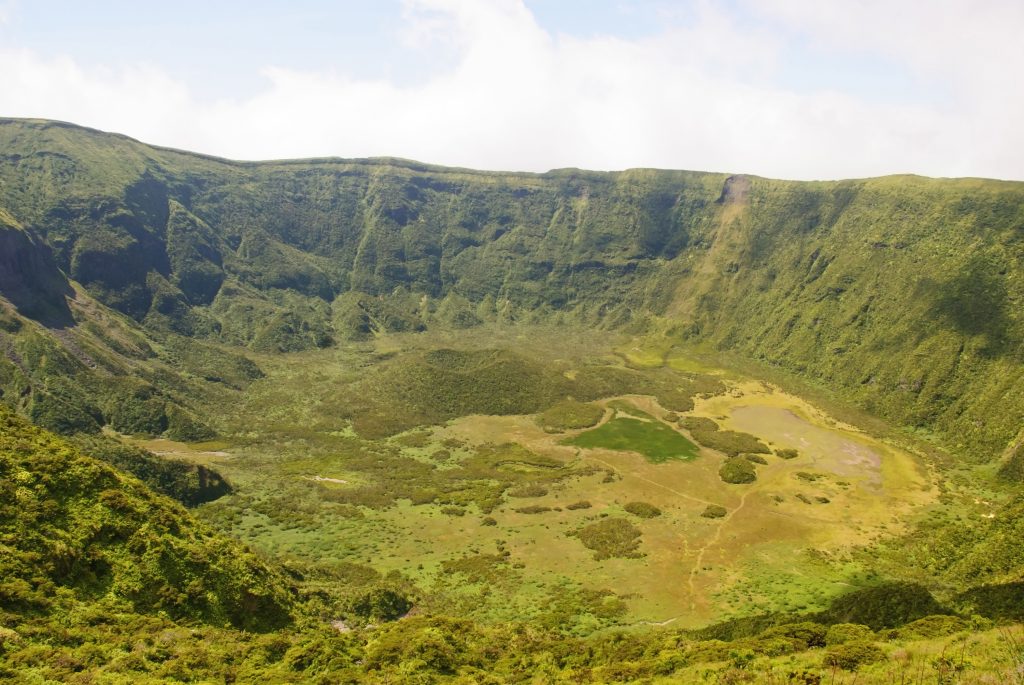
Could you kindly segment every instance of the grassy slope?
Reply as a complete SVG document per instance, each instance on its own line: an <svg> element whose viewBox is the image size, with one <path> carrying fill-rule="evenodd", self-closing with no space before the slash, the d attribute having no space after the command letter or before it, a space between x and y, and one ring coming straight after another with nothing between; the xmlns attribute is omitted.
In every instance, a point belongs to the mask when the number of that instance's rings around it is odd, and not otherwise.
<svg viewBox="0 0 1024 685"><path fill-rule="evenodd" d="M162 149L61 123L0 120L0 212L6 256L18 256L8 273L43 275L28 296L4 286L0 373L5 399L42 422L67 431L100 423L160 433L172 404L192 411L230 401L256 375L246 361L219 345L247 345L270 354L425 327L454 331L490 322L542 321L580 332L582 324L617 327L632 323L665 334L665 346L683 340L734 351L828 386L874 412L942 436L961 459L984 461L1000 453L1024 421L1020 320L1022 185L978 180L940 181L905 177L805 184L686 172L504 174L445 169L392 160L331 160L241 164ZM1018 588L1019 565L1007 540L1015 537L1020 505L1010 504L989 524L941 525L944 553L912 547L921 569L934 565L953 586L969 575L1001 584L966 601L999 609ZM112 586L125 597L124 558L104 547L78 567L73 554L42 567L69 574L75 592L97 593ZM429 420L491 406L456 375L435 376L429 364L412 364L410 418L439 382L455 407ZM139 609L162 607L223 624L238 601L146 590ZM86 488L76 505L115 521L140 493L114 479L107 495ZM44 610L49 586L17 581L37 560L12 573L11 597L29 602L15 610ZM597 376L574 381L592 399L629 391L629 379ZM594 615L616 610L614 597L575 598L560 609L578 612L577 600L594 603ZM168 567L141 566L147 582L158 588ZM185 575L204 565L205 543L194 548ZM511 512L510 523L547 527L533 515ZM525 394L503 411L541 409ZM516 368L519 360L497 357L488 369ZM387 411L394 399L370 392L368 400ZM985 554L963 553L965 545L981 537ZM455 579L488 559L458 565ZM282 439L302 443L282 425ZM990 569L989 556L1010 563ZM569 386L559 380L552 402Z"/></svg>
<svg viewBox="0 0 1024 685"><path fill-rule="evenodd" d="M614 325L662 314L670 336L696 338L788 369L827 385L884 417L939 434L967 459L988 460L1001 453L1024 420L1020 265L1024 190L1017 183L896 177L829 183L797 183L699 173L641 170L613 173L562 171L539 175L471 172L393 160L318 160L242 164L146 146L133 140L50 122L0 121L0 144L9 153L0 167L0 205L53 246L58 265L103 301L159 329L273 350L301 349L382 331L472 326L483 320L536 320Z"/></svg>
<svg viewBox="0 0 1024 685"><path fill-rule="evenodd" d="M292 599L282 578L238 543L218 535L193 519L181 506L148 490L144 485L79 452L75 447L0 408L0 467L2 492L0 514L0 545L3 549L0 597L0 607L6 612L42 613L67 610L68 603L105 601L125 602L138 613L164 613L173 617L255 630L275 629L289 623Z"/></svg>

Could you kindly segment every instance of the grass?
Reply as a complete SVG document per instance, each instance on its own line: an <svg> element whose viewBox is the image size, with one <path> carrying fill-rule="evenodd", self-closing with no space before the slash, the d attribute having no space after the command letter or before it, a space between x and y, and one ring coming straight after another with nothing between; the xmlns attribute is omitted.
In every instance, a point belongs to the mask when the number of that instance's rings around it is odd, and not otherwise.
<svg viewBox="0 0 1024 685"><path fill-rule="evenodd" d="M653 463L664 463L671 460L689 461L700 455L698 447L674 429L648 415L642 416L621 415L596 428L564 440L563 444L592 449L604 449L637 452Z"/></svg>
<svg viewBox="0 0 1024 685"><path fill-rule="evenodd" d="M850 548L896 532L893 524L929 497L910 456L876 442L818 412L794 396L733 379L725 392L695 397L693 414L714 419L723 429L750 432L775 450L800 446L799 456L788 460L768 455L755 483L738 487L723 484L717 473L724 458L709 451L701 459L652 461L630 449L577 449L560 433L547 433L533 415L470 415L382 440L363 439L332 411L337 388L373 373L383 349L387 361L409 349L424 358L432 346L451 349L452 340L420 333L299 355L301 364L258 358L268 377L252 383L237 408L226 456L202 455L236 486L236 494L200 508L199 514L269 554L320 564L356 563L371 566L383 576L398 573L431 592L423 605L488 622L507 620L551 621L569 632L649 621L696 627L717 619L772 610L810 610L868 581L848 558ZM460 343L482 349L511 348L553 369L576 369L585 378L596 368L608 379L620 370L590 336L578 336L586 354L556 362L557 337L538 331L527 336L466 331ZM685 437L659 418L667 413L653 395L614 394L593 402L617 418L576 438L622 422L649 441L653 430ZM613 556L595 560L595 552L567 535L608 519L628 519L639 531L644 562ZM465 557L509 552L500 590L485 594L464 586L460 574L444 574L442 565ZM622 612L575 615L565 600L554 618L551 597L614 589ZM853 477L843 459L843 439L888 455L882 468L870 461ZM662 368L647 371L625 370L655 388L672 386L677 372ZM801 420L786 424L787 437L771 431L773 414L748 411L760 407L785 409ZM654 518L633 517L625 505L645 502L663 513ZM809 507L795 496L829 497L831 504ZM810 484L795 478L795 472L810 471L828 476ZM701 516L710 504L725 508L725 515L714 520ZM825 560L800 552L810 543L829 556ZM306 480L317 475L348 481L344 484Z"/></svg>

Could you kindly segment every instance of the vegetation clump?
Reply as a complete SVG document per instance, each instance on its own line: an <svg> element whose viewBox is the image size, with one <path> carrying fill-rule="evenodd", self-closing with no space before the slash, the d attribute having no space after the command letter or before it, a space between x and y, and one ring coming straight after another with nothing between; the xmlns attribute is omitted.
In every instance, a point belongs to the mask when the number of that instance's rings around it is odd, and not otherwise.
<svg viewBox="0 0 1024 685"><path fill-rule="evenodd" d="M721 452L730 457L734 457L743 453L756 454L770 454L771 450L753 435L735 431L721 430L716 422L710 419L703 417L686 416L681 419L680 425L690 433L696 441L705 447Z"/></svg>
<svg viewBox="0 0 1024 685"><path fill-rule="evenodd" d="M589 501L584 500L576 502L566 505L565 508L569 510L577 510L590 509L592 505Z"/></svg>
<svg viewBox="0 0 1024 685"><path fill-rule="evenodd" d="M849 671L857 670L860 666L875 663L885 659L885 652L873 642L865 641L853 641L828 647L823 658L823 663L827 666L835 666Z"/></svg>
<svg viewBox="0 0 1024 685"><path fill-rule="evenodd" d="M609 517L583 527L574 533L587 548L595 551L594 560L602 560L615 557L624 558L639 558L643 556L638 550L642 531L626 519Z"/></svg>
<svg viewBox="0 0 1024 685"><path fill-rule="evenodd" d="M636 501L627 503L623 506L623 510L640 518L648 519L660 516L663 512L659 508L646 502Z"/></svg>
<svg viewBox="0 0 1024 685"><path fill-rule="evenodd" d="M553 433L579 429L589 428L597 424L604 415L604 409L598 405L581 402L570 398L561 401L547 409L538 416L538 423L546 432Z"/></svg>
<svg viewBox="0 0 1024 685"><path fill-rule="evenodd" d="M830 626L825 637L825 644L831 646L843 644L851 642L864 642L871 641L874 637L874 632L866 625L850 623L841 623Z"/></svg>
<svg viewBox="0 0 1024 685"><path fill-rule="evenodd" d="M548 490L544 487L536 483L530 483L508 490L507 494L509 497L522 498L531 498L542 497L548 494Z"/></svg>
<svg viewBox="0 0 1024 685"><path fill-rule="evenodd" d="M724 518L728 512L726 508L719 505L709 504L704 510L701 515L702 517L712 519Z"/></svg>
<svg viewBox="0 0 1024 685"><path fill-rule="evenodd" d="M798 450L791 448L780 448L782 449L777 449L775 453L779 457L787 460L796 458L799 454Z"/></svg>
<svg viewBox="0 0 1024 685"><path fill-rule="evenodd" d="M351 601L349 608L350 612L361 619L376 621L393 621L405 615L412 607L412 601L397 590L386 586L378 586L360 594Z"/></svg>
<svg viewBox="0 0 1024 685"><path fill-rule="evenodd" d="M756 470L754 464L745 459L735 458L727 458L721 466L719 470L719 476L724 482L732 484L748 484L756 481Z"/></svg>
<svg viewBox="0 0 1024 685"><path fill-rule="evenodd" d="M515 508L514 511L524 514L538 514L552 511L552 508L548 506L538 505L531 505L525 507Z"/></svg>

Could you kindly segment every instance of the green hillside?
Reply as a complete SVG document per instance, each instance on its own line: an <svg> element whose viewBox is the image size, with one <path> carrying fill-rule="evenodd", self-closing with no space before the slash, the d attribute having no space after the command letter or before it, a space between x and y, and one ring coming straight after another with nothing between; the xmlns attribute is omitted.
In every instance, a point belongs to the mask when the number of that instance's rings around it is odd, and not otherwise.
<svg viewBox="0 0 1024 685"><path fill-rule="evenodd" d="M940 435L966 459L986 461L1002 453L1023 422L1021 270L1024 185L1006 182L899 177L823 183L801 183L704 173L644 170L604 173L564 170L541 174L482 173L387 159L238 163L147 146L121 136L45 121L3 120L0 124L0 206L53 250L53 263L100 301L154 330L269 351L309 349L380 332L473 326L486 321L541 321L616 327L631 324L678 341L696 341L781 367L829 387L878 415ZM62 291L37 287L35 310L60 312Z"/></svg>
<svg viewBox="0 0 1024 685"><path fill-rule="evenodd" d="M21 682L825 682L1011 682L1024 662L1020 490L1024 459L1024 183L897 177L826 182L788 182L741 175L641 169L605 173L565 168L542 174L479 172L394 159L237 162L168 149L60 122L0 118L0 678Z"/></svg>

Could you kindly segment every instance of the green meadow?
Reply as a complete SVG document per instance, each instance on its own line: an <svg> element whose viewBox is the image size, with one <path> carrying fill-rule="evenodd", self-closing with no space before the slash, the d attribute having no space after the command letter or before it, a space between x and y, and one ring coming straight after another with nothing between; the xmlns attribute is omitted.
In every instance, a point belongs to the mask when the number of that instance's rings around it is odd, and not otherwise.
<svg viewBox="0 0 1024 685"><path fill-rule="evenodd" d="M602 449L631 451L640 453L653 463L661 463L671 460L687 461L698 457L699 448L676 430L668 426L649 415L620 414L600 426L565 440L564 444L590 449L595 448Z"/></svg>

